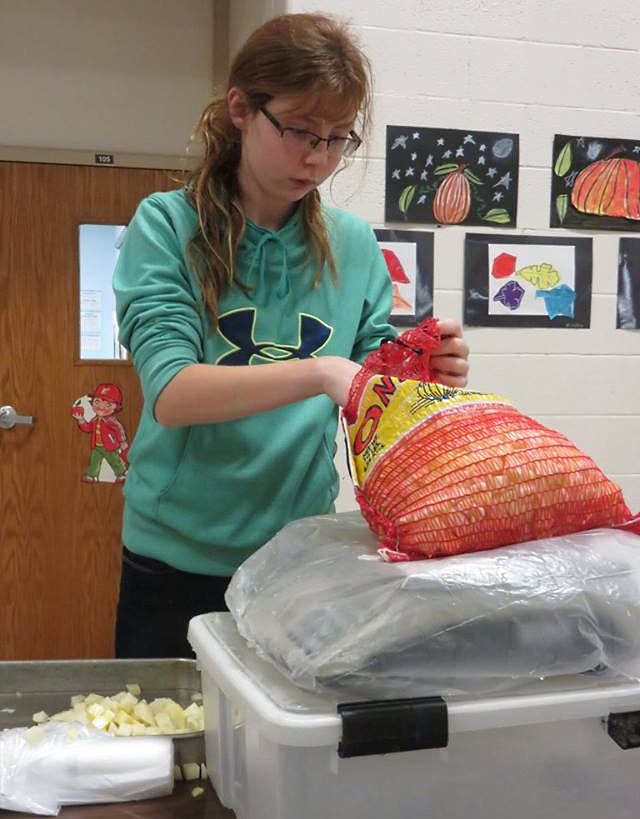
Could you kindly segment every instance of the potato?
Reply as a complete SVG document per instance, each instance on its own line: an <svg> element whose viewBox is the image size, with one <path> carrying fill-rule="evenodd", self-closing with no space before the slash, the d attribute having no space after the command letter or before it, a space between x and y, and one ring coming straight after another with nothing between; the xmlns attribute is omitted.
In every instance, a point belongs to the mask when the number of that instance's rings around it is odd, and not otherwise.
<svg viewBox="0 0 640 819"><path fill-rule="evenodd" d="M133 711L133 716L137 718L138 721L150 726L155 725L155 715L147 702L143 700L138 702Z"/></svg>
<svg viewBox="0 0 640 819"><path fill-rule="evenodd" d="M119 704L120 708L130 713L138 702L138 698L128 691L124 692L120 692L112 698Z"/></svg>
<svg viewBox="0 0 640 819"><path fill-rule="evenodd" d="M175 727L169 715L166 711L156 713L155 718L155 723L160 730L161 733L166 734L171 734L175 732Z"/></svg>
<svg viewBox="0 0 640 819"><path fill-rule="evenodd" d="M128 683L126 689L110 696L103 696L93 693L86 695L75 695L70 698L70 708L49 716L44 710L33 714L33 723L40 724L50 721L63 722L80 722L116 736L134 736L185 733L195 731L202 731L204 727L202 700L202 695L192 695L193 702L185 709L171 698L164 697L153 699L150 704L144 699L139 699L140 687L137 683Z"/></svg>
<svg viewBox="0 0 640 819"><path fill-rule="evenodd" d="M183 777L185 781L192 781L200 779L200 765L197 763L184 763L182 766Z"/></svg>
<svg viewBox="0 0 640 819"><path fill-rule="evenodd" d="M45 737L45 731L38 725L30 727L26 732L25 737L26 742L30 745L36 745L40 743Z"/></svg>
<svg viewBox="0 0 640 819"><path fill-rule="evenodd" d="M183 729L187 727L186 723L187 719L185 710L177 703L173 701L169 701L164 709L164 713L168 715L175 729Z"/></svg>

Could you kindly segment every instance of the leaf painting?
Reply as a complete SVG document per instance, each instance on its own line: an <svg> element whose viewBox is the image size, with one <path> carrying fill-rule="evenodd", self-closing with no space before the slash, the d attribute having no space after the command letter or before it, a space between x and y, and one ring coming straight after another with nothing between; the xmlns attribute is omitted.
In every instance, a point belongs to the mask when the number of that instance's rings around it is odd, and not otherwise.
<svg viewBox="0 0 640 819"><path fill-rule="evenodd" d="M518 134L427 128L416 126L387 126L385 220L446 225L467 224L516 227L519 150Z"/></svg>
<svg viewBox="0 0 640 819"><path fill-rule="evenodd" d="M563 224L566 217L568 207L569 199L568 194L559 194L556 199L556 210L560 224Z"/></svg>
<svg viewBox="0 0 640 819"><path fill-rule="evenodd" d="M554 171L557 176L563 177L571 170L572 159L571 140L564 145L558 155L554 167Z"/></svg>
<svg viewBox="0 0 640 819"><path fill-rule="evenodd" d="M398 207L403 214L407 214L406 213L415 195L417 185L409 185L404 189L400 195Z"/></svg>

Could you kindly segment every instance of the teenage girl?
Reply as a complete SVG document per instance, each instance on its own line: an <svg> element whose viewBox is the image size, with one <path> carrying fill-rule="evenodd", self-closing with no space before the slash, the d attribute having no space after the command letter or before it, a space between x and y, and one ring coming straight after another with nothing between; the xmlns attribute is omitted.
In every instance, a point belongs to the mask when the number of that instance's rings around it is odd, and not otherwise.
<svg viewBox="0 0 640 819"><path fill-rule="evenodd" d="M225 609L224 592L234 569L287 523L301 517L331 512L339 481L333 462L338 406L344 405L360 362L395 330L387 323L392 303L391 280L371 228L355 215L322 205L318 187L358 151L369 124L371 93L369 63L342 21L318 14L289 14L270 20L252 34L232 62L226 95L208 104L196 130L204 145L204 155L181 189L144 199L130 224L114 277L121 342L130 350L146 401L130 456L123 525L124 556L116 628L116 652L119 657L192 656L186 637L189 618L201 612ZM457 321L441 321L442 342L431 362L439 381L452 386L466 385L468 350Z"/></svg>

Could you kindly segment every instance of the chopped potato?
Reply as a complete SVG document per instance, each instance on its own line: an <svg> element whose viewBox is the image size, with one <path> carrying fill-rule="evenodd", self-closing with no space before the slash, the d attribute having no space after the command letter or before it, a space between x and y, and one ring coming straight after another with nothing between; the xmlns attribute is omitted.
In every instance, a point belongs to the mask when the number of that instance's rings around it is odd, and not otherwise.
<svg viewBox="0 0 640 819"><path fill-rule="evenodd" d="M67 710L55 714L50 717L50 721L63 722L69 722L73 721L74 717L74 712L71 710Z"/></svg>
<svg viewBox="0 0 640 819"><path fill-rule="evenodd" d="M137 703L133 711L133 716L137 718L138 721L150 726L155 724L155 716L149 705L146 701L142 700Z"/></svg>
<svg viewBox="0 0 640 819"><path fill-rule="evenodd" d="M184 763L182 766L183 777L185 781L191 781L200 779L200 765L197 763Z"/></svg>
<svg viewBox="0 0 640 819"><path fill-rule="evenodd" d="M127 690L119 692L111 696L103 696L93 693L86 695L75 695L70 698L70 708L49 716L44 710L33 714L33 723L40 724L50 721L63 722L79 722L117 736L133 736L186 733L204 730L203 707L194 700L186 709L169 697L156 698L149 703L144 699L140 699L135 692L141 693L138 684L131 683L126 685Z"/></svg>
<svg viewBox="0 0 640 819"><path fill-rule="evenodd" d="M128 692L120 692L113 697L113 698L119 705L122 709L130 712L134 708L138 701L137 696L134 696L131 692L127 691Z"/></svg>
<svg viewBox="0 0 640 819"><path fill-rule="evenodd" d="M45 737L45 732L39 725L35 725L28 729L25 734L25 738L26 742L30 745L36 745L40 743Z"/></svg>
<svg viewBox="0 0 640 819"><path fill-rule="evenodd" d="M169 701L166 705L164 712L166 714L170 717L172 723L175 729L183 729L187 727L186 723L187 719L185 710L177 703L173 701Z"/></svg>
<svg viewBox="0 0 640 819"><path fill-rule="evenodd" d="M174 702L168 698L164 697L162 698L157 698L151 701L149 705L154 714L155 713L165 710L166 706L169 702Z"/></svg>
<svg viewBox="0 0 640 819"><path fill-rule="evenodd" d="M158 712L155 716L155 722L158 727L162 733L166 734L170 734L174 733L175 727L169 715L165 712Z"/></svg>

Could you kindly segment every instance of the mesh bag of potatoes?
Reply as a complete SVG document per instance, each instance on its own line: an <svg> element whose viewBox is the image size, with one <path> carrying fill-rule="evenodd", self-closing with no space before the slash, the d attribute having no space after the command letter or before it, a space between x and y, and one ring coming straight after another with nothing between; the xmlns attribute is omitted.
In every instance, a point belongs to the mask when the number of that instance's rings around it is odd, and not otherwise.
<svg viewBox="0 0 640 819"><path fill-rule="evenodd" d="M436 319L429 319L369 355L353 383L343 414L351 474L359 507L373 532L380 538L380 553L388 560L412 560L476 551L603 527L621 526L640 535L640 517L634 517L624 501L621 489L604 474L594 461L563 435L538 423L499 395L447 387L430 380L429 359L440 340Z"/></svg>

